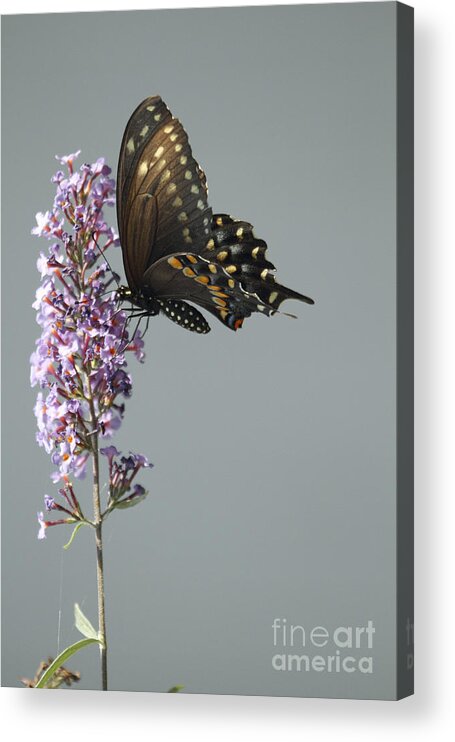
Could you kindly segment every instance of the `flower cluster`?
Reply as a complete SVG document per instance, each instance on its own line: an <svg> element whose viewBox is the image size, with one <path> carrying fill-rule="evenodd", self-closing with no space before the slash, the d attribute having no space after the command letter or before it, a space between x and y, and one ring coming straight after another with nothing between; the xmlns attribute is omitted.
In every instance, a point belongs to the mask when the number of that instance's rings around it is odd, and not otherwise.
<svg viewBox="0 0 455 742"><path fill-rule="evenodd" d="M131 453L128 457L123 456L113 445L105 448L100 449L101 453L107 457L109 466L109 488L108 511L117 508L131 507L145 498L147 494L144 488L138 484L133 485L133 481L140 470L145 467L153 467L143 455Z"/></svg>
<svg viewBox="0 0 455 742"><path fill-rule="evenodd" d="M31 385L40 387L34 411L37 421L37 441L50 455L55 468L51 478L56 482L69 476L84 477L90 455L97 455L98 438L108 438L120 427L124 412L124 401L132 393L132 381L126 367L126 353L131 352L142 362L144 357L142 336L136 332L133 339L129 338L126 314L120 310L116 295L117 276L113 274L103 256L108 248L118 244L117 236L104 219L103 208L115 204L115 182L110 176L111 171L102 157L92 164L83 164L78 171L73 165L78 153L57 158L66 171L58 170L51 180L57 185L53 209L36 215L37 225L31 233L49 240L47 253L41 253L37 263L41 279L34 304L41 333L31 358ZM40 513L41 535L44 535L45 521Z"/></svg>
<svg viewBox="0 0 455 742"><path fill-rule="evenodd" d="M64 476L65 482L65 487L59 489L59 493L65 505L60 504L52 497L46 494L44 497L46 511L51 511L56 510L66 514L68 517L50 521L44 519L44 512L38 512L38 520L40 527L38 535L38 539L42 539L46 537L46 529L51 526L67 523L87 522L83 515L82 510L76 496L72 485L68 478Z"/></svg>

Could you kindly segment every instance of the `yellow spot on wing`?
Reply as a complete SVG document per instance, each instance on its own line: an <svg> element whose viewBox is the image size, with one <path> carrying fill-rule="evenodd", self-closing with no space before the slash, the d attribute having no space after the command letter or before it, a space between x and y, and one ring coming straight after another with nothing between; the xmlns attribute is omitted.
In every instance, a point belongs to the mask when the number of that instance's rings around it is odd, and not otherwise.
<svg viewBox="0 0 455 742"><path fill-rule="evenodd" d="M225 268L226 272L230 274L235 273L237 269L235 265L231 265Z"/></svg>
<svg viewBox="0 0 455 742"><path fill-rule="evenodd" d="M257 259L259 252L260 248L259 247L255 247L252 251L252 257L256 259Z"/></svg>
<svg viewBox="0 0 455 742"><path fill-rule="evenodd" d="M127 148L127 150L130 154L134 152L135 150L135 146L134 139L131 137L128 141L126 146Z"/></svg>
<svg viewBox="0 0 455 742"><path fill-rule="evenodd" d="M208 276L200 276L195 279L198 283L205 284L205 285L209 283L210 280Z"/></svg>
<svg viewBox="0 0 455 742"><path fill-rule="evenodd" d="M271 304L275 301L278 296L278 292L274 291L272 291L269 296L269 303Z"/></svg>
<svg viewBox="0 0 455 742"><path fill-rule="evenodd" d="M188 277L195 277L196 275L194 271L190 268L187 267L183 269L183 274Z"/></svg>
<svg viewBox="0 0 455 742"><path fill-rule="evenodd" d="M162 146L160 146L156 151L154 155L154 156L156 159L160 158L164 151L164 147Z"/></svg>
<svg viewBox="0 0 455 742"><path fill-rule="evenodd" d="M178 196L174 199L172 206L178 207L182 205L183 203L182 199Z"/></svg>
<svg viewBox="0 0 455 742"><path fill-rule="evenodd" d="M188 261L194 264L196 264L198 262L196 257L193 255L188 254L187 257Z"/></svg>
<svg viewBox="0 0 455 742"><path fill-rule="evenodd" d="M211 239L209 239L206 245L206 248L210 250L214 249L215 243L212 237Z"/></svg>
<svg viewBox="0 0 455 742"><path fill-rule="evenodd" d="M147 162L144 161L139 165L138 172L140 176L144 176L148 171L148 166Z"/></svg>
<svg viewBox="0 0 455 742"><path fill-rule="evenodd" d="M213 263L209 263L208 267L210 272L213 273L217 273L217 268Z"/></svg>
<svg viewBox="0 0 455 742"><path fill-rule="evenodd" d="M225 260L229 253L228 252L224 250L225 251L219 251L221 252L217 253L217 258L222 262Z"/></svg>
<svg viewBox="0 0 455 742"><path fill-rule="evenodd" d="M141 129L140 135L142 138L146 136L146 135L149 130L149 126L147 125L145 125L142 130Z"/></svg>

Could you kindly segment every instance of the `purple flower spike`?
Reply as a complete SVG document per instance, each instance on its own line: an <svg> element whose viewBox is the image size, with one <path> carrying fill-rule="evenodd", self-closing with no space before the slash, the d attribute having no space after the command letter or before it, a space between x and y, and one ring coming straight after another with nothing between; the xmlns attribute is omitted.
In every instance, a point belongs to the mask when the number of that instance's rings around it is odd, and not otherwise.
<svg viewBox="0 0 455 742"><path fill-rule="evenodd" d="M115 279L103 255L109 248L119 244L117 235L105 220L103 209L115 205L115 182L110 176L111 170L103 158L76 168L77 153L56 157L62 167L52 178L57 190L51 209L36 214L37 223L31 232L47 241L47 249L40 254L37 265L41 280L33 306L41 332L31 357L31 385L39 387L35 409L38 430L36 436L37 442L49 454L56 469L50 477L56 483L69 477L83 478L96 440L112 436L121 426L124 412L123 401L132 395L132 381L127 369L127 354L133 354L140 361L144 359L143 341L139 334L130 341L125 313L119 310L115 289ZM119 463L120 452L112 445L100 450L108 458L111 492L114 478L123 492L129 489L132 479L140 468L149 465L145 458L134 455L128 459L128 465ZM65 509L46 494L45 501L46 510L60 510ZM40 538L45 538L45 529L57 521L46 522L39 513Z"/></svg>

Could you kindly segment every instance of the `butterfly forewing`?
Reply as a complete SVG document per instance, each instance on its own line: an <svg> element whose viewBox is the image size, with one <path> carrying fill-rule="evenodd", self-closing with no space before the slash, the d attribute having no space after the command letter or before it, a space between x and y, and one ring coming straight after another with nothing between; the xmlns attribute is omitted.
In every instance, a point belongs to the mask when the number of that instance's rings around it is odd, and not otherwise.
<svg viewBox="0 0 455 742"><path fill-rule="evenodd" d="M154 96L146 99L135 109L128 122L123 137L119 157L117 181L117 204L119 228L121 233L122 227L122 216L125 214L127 199L131 191L131 184L147 144L154 140L159 129L169 121L172 117L171 113L159 96Z"/></svg>
<svg viewBox="0 0 455 742"><path fill-rule="evenodd" d="M144 273L151 264L164 256L180 250L186 250L203 243L204 236L208 236L211 222L211 211L207 203L207 193L205 177L193 157L186 133L178 120L174 118L160 98L155 97L145 100L133 113L124 135L120 156L117 201L119 227L128 281L131 287L137 290L142 287Z"/></svg>

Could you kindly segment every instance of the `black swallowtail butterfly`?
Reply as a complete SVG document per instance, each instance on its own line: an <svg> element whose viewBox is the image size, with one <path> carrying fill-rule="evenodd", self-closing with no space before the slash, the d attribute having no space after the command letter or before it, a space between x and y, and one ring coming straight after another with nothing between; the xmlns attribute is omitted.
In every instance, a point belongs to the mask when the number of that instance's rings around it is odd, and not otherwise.
<svg viewBox="0 0 455 742"><path fill-rule="evenodd" d="M208 333L210 328L204 316L186 300L209 311L230 329L237 330L245 318L256 312L273 315L283 300L291 298L314 304L313 300L277 283L274 277L275 266L265 258L267 244L255 236L251 224L236 220L226 214L213 214L207 202L206 176L193 157L186 132L158 95L144 100L133 113L126 127L120 150L117 180L117 217L128 287L120 287L118 297L135 305L143 316L152 316L161 312L184 328L201 333Z"/></svg>

